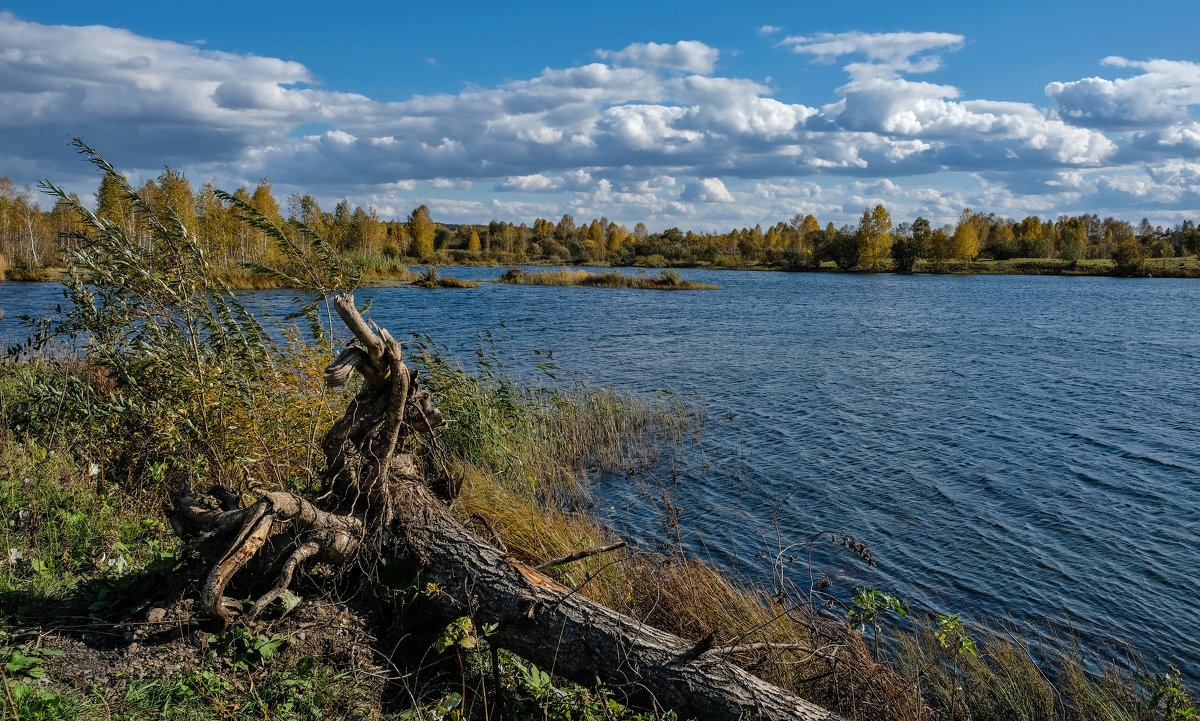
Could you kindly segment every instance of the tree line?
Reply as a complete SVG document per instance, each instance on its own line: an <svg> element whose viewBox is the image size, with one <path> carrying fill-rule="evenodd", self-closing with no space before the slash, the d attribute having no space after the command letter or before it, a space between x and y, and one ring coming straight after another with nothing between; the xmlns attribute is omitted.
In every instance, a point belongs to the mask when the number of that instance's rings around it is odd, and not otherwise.
<svg viewBox="0 0 1200 721"><path fill-rule="evenodd" d="M767 267L803 270L831 262L841 269L912 271L919 260L935 268L940 264L981 259L1041 258L1068 261L1111 258L1121 267L1136 268L1147 258L1200 255L1200 231L1191 219L1170 228L1091 215L1014 219L964 208L955 223L936 226L923 217L896 224L883 204L865 209L857 224L822 225L814 215L802 213L768 227L735 228L725 233L684 231L676 226L653 234L639 221L632 230L602 217L579 223L569 213L554 221L537 217L531 224L494 220L487 224L436 223L426 205L415 208L405 220L383 220L375 209L353 206L343 199L328 212L310 195L291 194L281 205L266 177L253 190L243 187L233 193L288 232L304 224L328 240L339 252L368 267L408 263L456 264L472 262L734 267ZM229 268L282 261L264 233L239 221L234 210L219 198L214 183L208 182L195 189L183 173L168 167L156 178L145 180L138 193L154 208L170 207L216 265ZM5 176L0 179L0 271L7 265L10 276L30 277L59 263L63 233L79 230L77 218L60 202L43 210L39 195L29 187L18 188ZM151 244L151 234L113 177L103 177L95 194L97 215L117 224L142 243Z"/></svg>

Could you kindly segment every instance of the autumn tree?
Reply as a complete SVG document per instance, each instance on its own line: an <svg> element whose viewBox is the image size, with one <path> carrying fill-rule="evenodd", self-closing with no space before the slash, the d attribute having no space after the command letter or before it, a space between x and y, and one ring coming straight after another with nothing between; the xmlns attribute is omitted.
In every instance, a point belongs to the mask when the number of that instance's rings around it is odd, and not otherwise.
<svg viewBox="0 0 1200 721"><path fill-rule="evenodd" d="M891 227L892 223L890 215L882 204L864 210L857 229L858 263L865 270L876 271L882 267L884 259L889 257L892 243Z"/></svg>
<svg viewBox="0 0 1200 721"><path fill-rule="evenodd" d="M972 212L970 208L964 208L952 235L953 242L950 257L969 261L973 260L979 255L983 234L987 228L987 219L980 214Z"/></svg>
<svg viewBox="0 0 1200 721"><path fill-rule="evenodd" d="M206 245L210 258L221 263L231 263L235 246L235 235L239 232L237 226L243 225L233 215L216 195L215 180L203 184L195 196L194 205L197 218L198 235Z"/></svg>
<svg viewBox="0 0 1200 721"><path fill-rule="evenodd" d="M952 233L948 225L934 229L931 233L928 247L927 256L937 269L944 269L946 261L954 257L955 250Z"/></svg>
<svg viewBox="0 0 1200 721"><path fill-rule="evenodd" d="M166 166L157 179L158 193L157 201L160 207L169 208L193 236L198 232L198 226L196 208L196 196L189 181L181 171Z"/></svg>
<svg viewBox="0 0 1200 721"><path fill-rule="evenodd" d="M423 204L414 209L408 218L408 232L412 239L412 256L422 260L429 260L434 254L434 243L436 232L435 225L431 219L428 207Z"/></svg>
<svg viewBox="0 0 1200 721"><path fill-rule="evenodd" d="M135 236L136 232L133 206L122 191L118 179L110 174L105 174L101 179L99 186L96 192L96 216L119 225L128 236Z"/></svg>

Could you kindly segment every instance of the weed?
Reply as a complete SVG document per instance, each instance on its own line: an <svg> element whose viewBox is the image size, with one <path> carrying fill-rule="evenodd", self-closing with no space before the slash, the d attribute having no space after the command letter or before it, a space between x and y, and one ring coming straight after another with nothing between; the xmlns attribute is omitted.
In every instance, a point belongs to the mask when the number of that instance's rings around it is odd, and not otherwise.
<svg viewBox="0 0 1200 721"><path fill-rule="evenodd" d="M663 269L657 277L651 278L640 275L634 276L626 276L615 270L597 274L582 270L571 270L564 267L557 271L527 273L516 269L508 271L499 277L496 282L520 285L568 286L670 290L686 290L721 289L718 285L700 283L682 280L677 270Z"/></svg>
<svg viewBox="0 0 1200 721"><path fill-rule="evenodd" d="M0 630L0 681L3 685L5 716L10 712L13 718L46 718L65 717L70 705L64 697L44 687L43 682L47 677L42 665L45 659L61 655L59 651L39 648L31 641L22 641L23 637Z"/></svg>
<svg viewBox="0 0 1200 721"><path fill-rule="evenodd" d="M1151 697L1146 709L1152 714L1157 714L1160 708L1162 721L1184 721L1197 717L1197 708L1188 696L1182 685L1181 676L1178 670L1171 665L1166 673L1146 676L1142 679L1151 692Z"/></svg>
<svg viewBox="0 0 1200 721"><path fill-rule="evenodd" d="M873 589L858 588L852 601L848 614L851 624L857 626L860 633L864 632L867 626L871 626L875 659L879 659L880 628L883 616L890 611L902 616L906 616L907 612L897 597L889 593L883 593Z"/></svg>
<svg viewBox="0 0 1200 721"><path fill-rule="evenodd" d="M220 657L227 658L234 669L246 671L261 668L277 655L282 646L290 640L282 636L252 633L243 627L237 626L225 630L208 638L208 642L215 650Z"/></svg>

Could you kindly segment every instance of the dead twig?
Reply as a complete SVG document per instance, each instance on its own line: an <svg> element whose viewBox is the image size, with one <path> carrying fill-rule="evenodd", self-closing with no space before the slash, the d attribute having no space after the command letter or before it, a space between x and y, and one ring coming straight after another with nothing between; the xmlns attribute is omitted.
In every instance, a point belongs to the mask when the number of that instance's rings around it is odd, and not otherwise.
<svg viewBox="0 0 1200 721"><path fill-rule="evenodd" d="M534 570L543 571L555 566L563 565L569 563L593 556L609 552L623 548L628 544L624 541L600 548L583 551L559 558L534 566Z"/></svg>

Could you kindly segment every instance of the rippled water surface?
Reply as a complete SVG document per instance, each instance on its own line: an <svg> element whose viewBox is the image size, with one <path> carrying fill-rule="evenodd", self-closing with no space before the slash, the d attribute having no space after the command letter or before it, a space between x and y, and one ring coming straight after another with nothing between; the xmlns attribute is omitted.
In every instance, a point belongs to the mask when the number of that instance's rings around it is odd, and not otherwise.
<svg viewBox="0 0 1200 721"><path fill-rule="evenodd" d="M847 590L858 584L892 590L916 605L982 618L1006 617L1073 627L1087 639L1128 639L1155 663L1173 662L1193 678L1200 678L1200 549L1200 332L1200 282L1190 280L974 276L835 275L683 271L684 278L720 283L724 291L687 293L491 285L471 290L364 289L376 321L398 334L419 329L464 354L475 347L478 330L498 330L500 352L531 368L534 349L553 349L559 365L624 388L698 394L710 414L699 458L685 459L674 478L662 468L650 478L606 480L599 490L616 523L651 536L659 512L643 489L655 480L669 484L688 541L722 563L754 574L764 532L802 543L819 530L837 530L868 541L879 567L870 570L844 552L819 547L815 563ZM0 283L0 306L8 310L0 334L16 340L16 313L43 310L58 299L56 285ZM282 314L294 292L246 293L249 305ZM496 277L496 268L447 271L461 277Z"/></svg>

